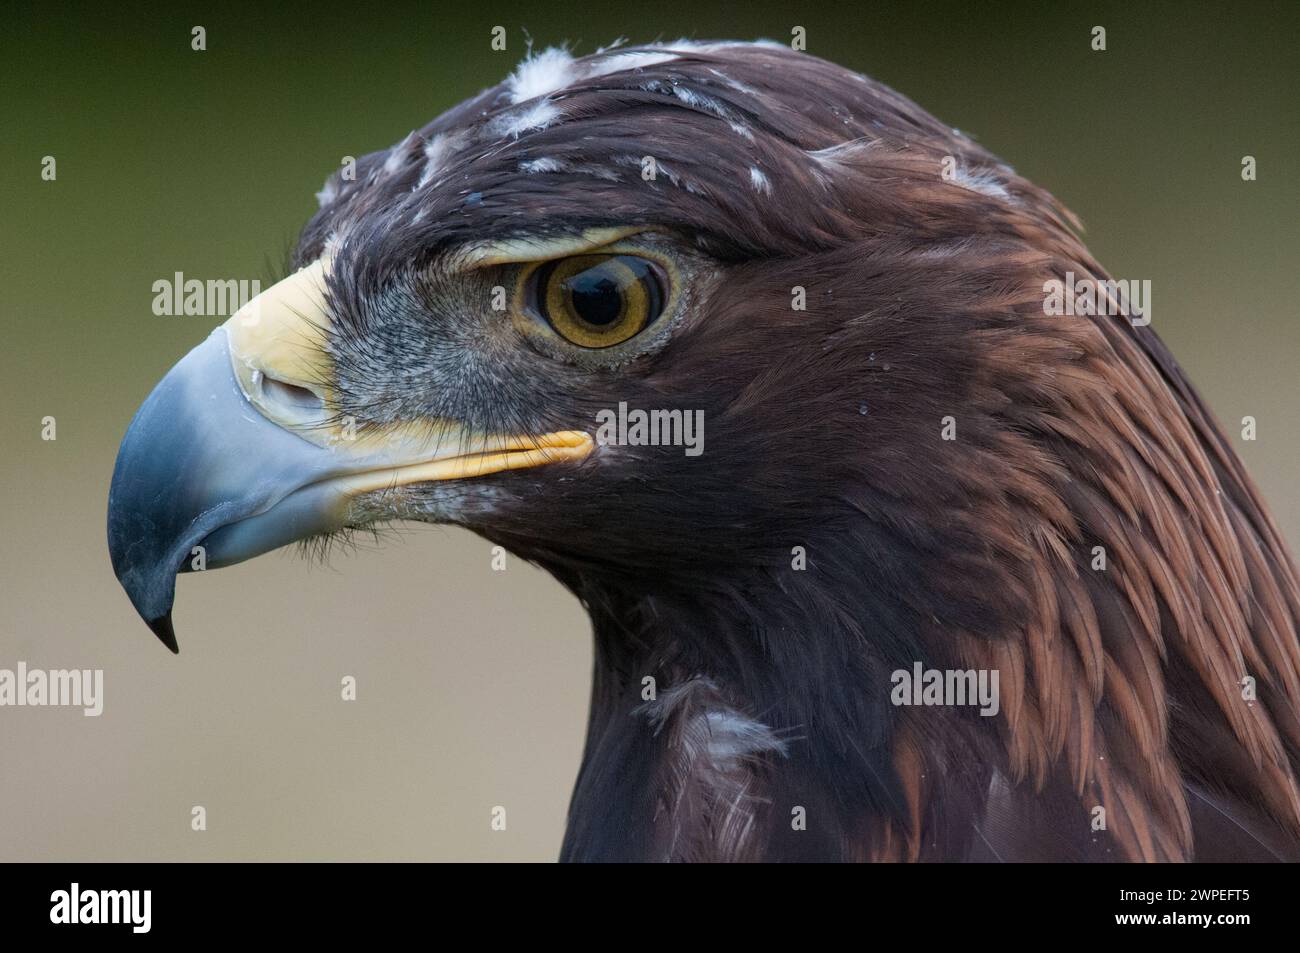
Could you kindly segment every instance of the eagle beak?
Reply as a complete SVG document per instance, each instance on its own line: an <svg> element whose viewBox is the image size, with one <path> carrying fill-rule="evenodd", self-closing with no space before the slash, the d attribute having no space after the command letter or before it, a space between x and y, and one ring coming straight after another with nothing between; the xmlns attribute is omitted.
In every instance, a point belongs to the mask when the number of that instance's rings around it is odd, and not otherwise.
<svg viewBox="0 0 1300 953"><path fill-rule="evenodd" d="M370 427L331 411L332 359L326 346L330 325L324 262L319 260L255 297L173 367L143 403L127 430L117 456L108 502L108 544L115 574L138 612L172 653L179 651L170 619L177 573L228 566L303 538L349 525L352 502L361 494L429 481L458 479L586 457L595 446L589 433L569 431L533 436L475 434L449 421L414 421Z"/></svg>

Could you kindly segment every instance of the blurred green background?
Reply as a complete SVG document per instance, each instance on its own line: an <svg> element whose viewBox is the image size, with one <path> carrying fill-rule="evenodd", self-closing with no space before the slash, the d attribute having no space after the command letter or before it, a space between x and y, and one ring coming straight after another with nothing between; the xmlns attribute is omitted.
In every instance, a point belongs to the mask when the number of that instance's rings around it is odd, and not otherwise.
<svg viewBox="0 0 1300 953"><path fill-rule="evenodd" d="M180 583L176 616L183 655L172 658L135 617L111 573L104 540L105 501L115 450L133 411L171 364L207 334L218 319L154 316L152 282L181 271L191 278L268 278L315 207L313 194L342 157L381 148L513 69L530 35L538 46L569 41L580 54L616 39L789 38L792 25L806 27L810 52L875 76L976 138L1082 216L1091 248L1116 277L1152 280L1154 324L1217 411L1291 541L1300 539L1297 400L1300 175L1299 4L980 4L881 2L840 5L756 2L724 11L680 2L570 4L488 2L477 4L314 4L282 9L10 6L0 44L0 190L4 529L0 557L0 667L104 668L106 712L97 720L70 709L0 708L0 859L553 859L584 732L590 653L586 617L556 583L517 562L494 574L486 542L458 530L412 527L402 542L339 557L325 570L286 553ZM491 832L488 814L497 804L508 808L508 831ZM358 677L358 701L339 701L342 676ZM1257 417L1259 440L1240 442L1240 418ZM191 806L207 808L208 831L190 831ZM490 29L507 27L509 50L490 51ZM207 28L207 51L190 50L191 26ZM1258 182L1240 179L1245 154L1258 158ZM1090 50L1092 26L1107 27L1107 51ZM42 156L57 157L57 181L40 180ZM40 440L43 416L57 417L57 441Z"/></svg>

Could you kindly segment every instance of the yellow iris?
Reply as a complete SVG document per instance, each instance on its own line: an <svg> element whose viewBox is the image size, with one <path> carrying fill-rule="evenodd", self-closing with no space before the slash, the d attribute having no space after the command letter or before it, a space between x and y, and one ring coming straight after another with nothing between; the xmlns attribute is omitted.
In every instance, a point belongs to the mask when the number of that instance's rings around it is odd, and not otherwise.
<svg viewBox="0 0 1300 953"><path fill-rule="evenodd" d="M557 333L575 345L595 349L613 346L629 339L641 331L662 311L664 296L653 268L645 259L629 255L580 255L544 263L537 271L536 301L543 316Z"/></svg>

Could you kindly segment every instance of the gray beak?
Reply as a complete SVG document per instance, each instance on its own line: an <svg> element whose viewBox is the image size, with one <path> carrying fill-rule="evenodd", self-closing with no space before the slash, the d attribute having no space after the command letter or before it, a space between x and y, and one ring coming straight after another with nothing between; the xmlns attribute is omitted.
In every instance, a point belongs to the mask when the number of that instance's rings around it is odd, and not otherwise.
<svg viewBox="0 0 1300 953"><path fill-rule="evenodd" d="M178 651L171 619L176 574L198 568L217 568L245 560L293 541L341 525L347 509L346 495L328 479L356 470L356 460L347 461L264 417L245 397L232 369L227 332L223 325L173 367L144 402L126 432L118 454L109 493L108 542L114 572L137 611L171 651Z"/></svg>

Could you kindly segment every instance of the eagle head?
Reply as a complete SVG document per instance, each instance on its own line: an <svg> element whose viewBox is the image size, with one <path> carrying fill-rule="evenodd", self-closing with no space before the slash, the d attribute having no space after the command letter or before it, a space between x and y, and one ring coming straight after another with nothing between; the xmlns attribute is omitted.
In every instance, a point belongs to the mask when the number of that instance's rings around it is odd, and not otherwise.
<svg viewBox="0 0 1300 953"><path fill-rule="evenodd" d="M1284 546L1231 448L1140 310L1129 305L1081 243L1071 213L972 140L876 81L775 44L681 42L572 56L558 49L531 56L506 80L329 178L293 255L293 273L247 304L171 370L137 413L123 441L110 491L108 533L114 569L139 613L175 652L171 613L176 573L231 564L283 545L400 519L463 525L544 567L580 598L594 619L597 665L587 746L565 856L943 858L976 856L1186 858L1219 842L1225 804L1254 844L1294 843L1300 812L1294 779L1300 675L1295 576ZM999 673L998 714L892 704L891 673L914 667ZM1050 307L1050 289L1066 281L1100 286L1091 314ZM816 830L790 833L792 803L817 816ZM1258 680L1258 698L1242 701L1242 677ZM1111 816L1101 837L1091 822L1099 805ZM667 691L647 703L646 677Z"/></svg>

